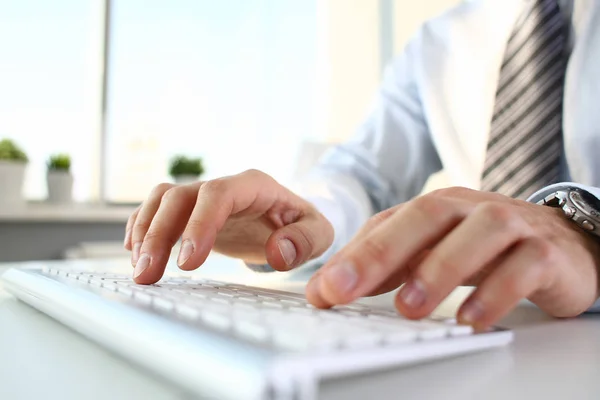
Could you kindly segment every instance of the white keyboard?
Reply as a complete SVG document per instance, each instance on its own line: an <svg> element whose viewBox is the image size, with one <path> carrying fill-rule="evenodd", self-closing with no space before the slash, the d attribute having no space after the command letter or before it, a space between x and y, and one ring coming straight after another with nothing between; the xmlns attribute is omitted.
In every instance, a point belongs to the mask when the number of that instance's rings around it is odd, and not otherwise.
<svg viewBox="0 0 600 400"><path fill-rule="evenodd" d="M145 286L135 284L127 275L67 269L44 268L40 270L11 270L4 277L6 288L27 302L121 354L138 361L166 345L157 338L147 338L155 347L144 348L145 355L126 354L115 342L128 334L136 338L132 346L143 346L143 334L162 335L162 339L189 344L190 353L178 356L193 359L178 362L199 365L198 356L191 349L200 349L203 358L214 351L216 337L238 347L237 355L243 359L245 351L257 351L268 359L272 367L260 368L260 375L266 375L256 398L285 398L288 394L298 397L295 387L305 386L300 397L310 398L315 396L316 381L327 377L429 360L506 344L513 338L510 332L497 330L475 335L471 327L459 325L453 320L428 319L419 321L407 320L391 310L378 309L359 304L338 306L330 310L315 309L299 294L218 281L175 278L166 278L158 284ZM281 371L287 364L289 375L306 375L295 379L275 377L286 373ZM204 388L186 384L186 379L178 381L193 390L201 393ZM100 331L110 331L127 330L110 337ZM166 373L144 359L145 367ZM230 367L246 364L232 358ZM221 363L231 354L221 354ZM160 329L151 325L160 320ZM164 363L162 358L154 362Z"/></svg>

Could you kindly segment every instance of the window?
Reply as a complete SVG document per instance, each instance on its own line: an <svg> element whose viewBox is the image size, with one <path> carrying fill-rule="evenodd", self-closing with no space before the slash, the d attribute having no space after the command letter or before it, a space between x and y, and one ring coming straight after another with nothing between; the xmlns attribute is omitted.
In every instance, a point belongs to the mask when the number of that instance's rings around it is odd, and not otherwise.
<svg viewBox="0 0 600 400"><path fill-rule="evenodd" d="M313 0L0 0L0 137L11 137L24 147L30 159L26 181L26 197L37 200L46 198L45 163L50 153L65 152L72 154L75 179L75 197L77 201L140 202L158 182L167 180L168 162L176 153L204 157L207 179L257 168L286 183L294 173L301 141L339 141L350 135L363 118L381 75L382 60L391 48L391 32L381 30L381 17L389 19L391 0L365 1ZM102 105L106 103L106 115L101 114Z"/></svg>
<svg viewBox="0 0 600 400"><path fill-rule="evenodd" d="M317 0L170 0L129 0L114 2L111 17L108 93L106 196L112 202L133 202L142 200L158 182L167 180L168 161L175 153L204 157L207 178L235 174L249 168L258 168L284 181L291 177L297 156L294 152L301 141L319 136L318 113L323 87L318 85Z"/></svg>
<svg viewBox="0 0 600 400"><path fill-rule="evenodd" d="M27 197L33 199L43 199L46 193L45 174L45 161L52 152L67 152L72 155L75 178L75 197L79 200L86 200L92 197L94 173L96 122L94 118L96 93L99 77L95 75L98 54L94 53L95 48L94 14L97 10L92 1L72 0L0 0L0 137L12 138L25 149L30 159L25 190Z"/></svg>

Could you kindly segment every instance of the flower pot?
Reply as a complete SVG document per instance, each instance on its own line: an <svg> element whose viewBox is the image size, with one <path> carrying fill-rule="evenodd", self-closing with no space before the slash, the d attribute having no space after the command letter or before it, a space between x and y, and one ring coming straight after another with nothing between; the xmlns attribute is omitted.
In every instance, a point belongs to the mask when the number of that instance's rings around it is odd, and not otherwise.
<svg viewBox="0 0 600 400"><path fill-rule="evenodd" d="M24 206L25 202L23 194L23 186L26 167L27 163L2 160L0 160L0 206L14 208Z"/></svg>
<svg viewBox="0 0 600 400"><path fill-rule="evenodd" d="M55 204L68 204L72 202L73 177L69 172L61 171L48 171L47 176L48 202Z"/></svg>
<svg viewBox="0 0 600 400"><path fill-rule="evenodd" d="M193 183L197 182L199 180L199 176L193 175L179 175L173 177L175 181L176 184L181 185Z"/></svg>

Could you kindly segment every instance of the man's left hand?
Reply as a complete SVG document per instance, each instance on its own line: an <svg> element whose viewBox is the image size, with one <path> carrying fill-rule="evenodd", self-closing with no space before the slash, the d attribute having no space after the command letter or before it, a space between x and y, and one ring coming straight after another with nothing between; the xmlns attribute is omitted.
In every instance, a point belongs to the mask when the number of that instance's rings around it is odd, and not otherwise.
<svg viewBox="0 0 600 400"><path fill-rule="evenodd" d="M482 329L493 324L515 307L520 300L527 298L549 314L558 317L573 317L587 310L599 296L598 267L600 263L600 242L566 219L561 210L513 199L497 194L458 188L450 188L433 192L379 213L370 219L356 237L315 274L307 286L307 297L314 306L325 308L354 301L360 297L388 292L404 284L396 297L396 307L403 315L413 319L427 317L458 285L478 286L462 305L458 313L458 321Z"/></svg>

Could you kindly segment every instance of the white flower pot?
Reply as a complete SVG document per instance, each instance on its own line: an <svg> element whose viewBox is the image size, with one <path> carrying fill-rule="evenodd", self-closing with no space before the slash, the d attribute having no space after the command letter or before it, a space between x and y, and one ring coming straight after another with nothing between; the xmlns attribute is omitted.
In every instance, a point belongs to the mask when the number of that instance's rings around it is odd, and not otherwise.
<svg viewBox="0 0 600 400"><path fill-rule="evenodd" d="M25 206L25 200L23 194L23 186L26 167L26 163L0 160L0 206L2 207L13 208Z"/></svg>
<svg viewBox="0 0 600 400"><path fill-rule="evenodd" d="M179 185L189 184L197 182L199 180L199 176L193 175L179 175L174 177L175 183Z"/></svg>
<svg viewBox="0 0 600 400"><path fill-rule="evenodd" d="M48 171L47 176L48 200L50 203L57 204L68 204L72 202L73 177L69 172L59 171Z"/></svg>

